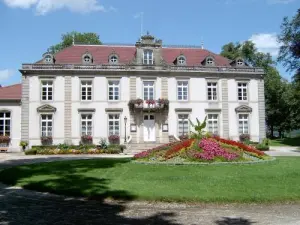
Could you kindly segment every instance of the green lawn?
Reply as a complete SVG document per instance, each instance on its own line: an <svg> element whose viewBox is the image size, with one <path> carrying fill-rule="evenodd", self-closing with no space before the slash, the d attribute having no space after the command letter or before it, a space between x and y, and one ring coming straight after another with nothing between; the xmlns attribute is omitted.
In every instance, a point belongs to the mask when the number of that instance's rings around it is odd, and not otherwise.
<svg viewBox="0 0 300 225"><path fill-rule="evenodd" d="M278 139L270 140L270 146L300 146L300 137L293 137L295 138L290 138Z"/></svg>
<svg viewBox="0 0 300 225"><path fill-rule="evenodd" d="M94 160L86 160L63 162L47 163L23 166L7 169L0 172L0 181L8 184L20 186L25 188L73 196L88 196L94 199L102 200L106 198L133 200L131 199L146 200L171 201L204 202L269 202L300 201L300 158L280 157L275 161L261 164L237 165L211 165L207 166L199 165L172 166L168 165L146 165L130 163L128 160L114 160L110 159Z"/></svg>

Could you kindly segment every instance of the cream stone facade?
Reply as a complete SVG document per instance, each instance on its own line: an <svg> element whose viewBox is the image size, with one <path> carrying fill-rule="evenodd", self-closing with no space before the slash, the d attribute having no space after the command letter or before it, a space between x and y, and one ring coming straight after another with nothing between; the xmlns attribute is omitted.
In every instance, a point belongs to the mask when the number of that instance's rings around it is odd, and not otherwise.
<svg viewBox="0 0 300 225"><path fill-rule="evenodd" d="M5 105L1 104L0 111L7 110L13 111L13 120L11 124L12 137L11 148L16 149L20 140L28 141L30 146L41 144L41 136L51 136L54 144L66 143L79 144L83 135L93 136L93 143L97 144L101 138L107 138L111 135L120 135L120 143L166 143L188 133L193 129L188 121L204 120L207 116L207 131L227 138L238 140L241 133L248 133L253 141L259 141L265 138L265 111L263 69L250 67L241 58L232 61L201 48L175 47L164 47L161 40L156 40L150 35L145 35L134 46L90 45L74 45L54 55L46 53L41 61L31 64L23 64L21 71L22 75L22 104L15 109L11 109ZM158 99L165 100L165 109ZM138 99L142 99L140 105L136 103Z"/></svg>

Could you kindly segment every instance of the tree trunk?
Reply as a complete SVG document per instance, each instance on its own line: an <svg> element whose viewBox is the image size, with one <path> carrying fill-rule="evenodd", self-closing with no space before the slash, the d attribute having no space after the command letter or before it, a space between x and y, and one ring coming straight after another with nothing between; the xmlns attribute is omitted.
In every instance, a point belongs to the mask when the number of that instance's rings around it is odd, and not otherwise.
<svg viewBox="0 0 300 225"><path fill-rule="evenodd" d="M279 132L279 137L281 140L282 136L282 131L281 130L277 131Z"/></svg>
<svg viewBox="0 0 300 225"><path fill-rule="evenodd" d="M272 124L270 128L271 132L271 138L274 138L274 128Z"/></svg>

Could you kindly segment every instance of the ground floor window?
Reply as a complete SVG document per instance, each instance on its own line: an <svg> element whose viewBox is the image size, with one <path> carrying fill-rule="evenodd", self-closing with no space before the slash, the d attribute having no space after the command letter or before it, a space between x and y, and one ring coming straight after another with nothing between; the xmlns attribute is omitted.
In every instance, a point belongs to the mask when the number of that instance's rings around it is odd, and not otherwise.
<svg viewBox="0 0 300 225"><path fill-rule="evenodd" d="M218 118L219 115L217 114L208 114L207 118L207 122L208 132L210 132L212 134L217 134L219 133Z"/></svg>
<svg viewBox="0 0 300 225"><path fill-rule="evenodd" d="M239 134L249 134L249 115L247 114L240 114L238 115L239 121Z"/></svg>
<svg viewBox="0 0 300 225"><path fill-rule="evenodd" d="M119 135L120 133L120 114L109 114L108 122L109 126L108 129L109 133L109 137L111 135Z"/></svg>
<svg viewBox="0 0 300 225"><path fill-rule="evenodd" d="M189 115L187 114L178 114L178 135L179 137L184 135L188 135L189 131Z"/></svg>
<svg viewBox="0 0 300 225"><path fill-rule="evenodd" d="M92 115L90 114L82 114L81 117L81 136L92 136Z"/></svg>
<svg viewBox="0 0 300 225"><path fill-rule="evenodd" d="M52 137L53 120L53 115L49 114L44 114L46 115L41 115L41 136L44 137Z"/></svg>
<svg viewBox="0 0 300 225"><path fill-rule="evenodd" d="M0 136L10 136L11 132L11 113L9 112L0 112Z"/></svg>

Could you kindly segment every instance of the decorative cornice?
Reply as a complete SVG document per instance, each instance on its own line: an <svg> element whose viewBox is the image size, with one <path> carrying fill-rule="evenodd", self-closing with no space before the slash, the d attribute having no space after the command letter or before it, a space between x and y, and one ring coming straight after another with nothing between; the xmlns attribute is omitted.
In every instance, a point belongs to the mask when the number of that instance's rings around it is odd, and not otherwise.
<svg viewBox="0 0 300 225"><path fill-rule="evenodd" d="M218 108L208 108L204 110L207 112L221 112L222 109Z"/></svg>
<svg viewBox="0 0 300 225"><path fill-rule="evenodd" d="M175 112L192 112L192 108L175 108Z"/></svg>
<svg viewBox="0 0 300 225"><path fill-rule="evenodd" d="M246 105L242 105L240 106L235 109L236 113L245 113L243 112L247 113L251 113L252 112L252 108Z"/></svg>
<svg viewBox="0 0 300 225"><path fill-rule="evenodd" d="M123 112L123 108L106 108L105 111L108 112L114 113L115 112Z"/></svg>
<svg viewBox="0 0 300 225"><path fill-rule="evenodd" d="M48 104L44 104L46 105L43 105L37 108L37 112L42 113L48 113L50 112L55 113L57 109L54 107Z"/></svg>
<svg viewBox="0 0 300 225"><path fill-rule="evenodd" d="M80 113L91 113L96 111L96 109L94 108L79 108L78 111Z"/></svg>

